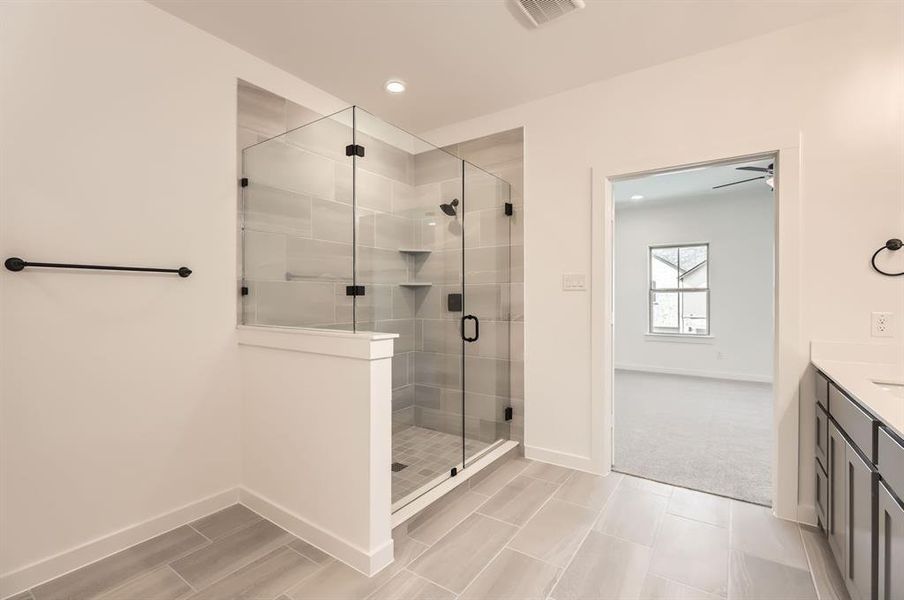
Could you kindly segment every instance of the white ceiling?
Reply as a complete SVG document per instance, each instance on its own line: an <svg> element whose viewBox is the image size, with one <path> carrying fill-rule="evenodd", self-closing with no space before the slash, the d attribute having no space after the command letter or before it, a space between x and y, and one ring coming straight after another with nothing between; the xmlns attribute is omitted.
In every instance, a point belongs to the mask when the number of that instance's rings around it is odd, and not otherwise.
<svg viewBox="0 0 904 600"><path fill-rule="evenodd" d="M613 186L613 195L617 208L649 207L667 202L695 199L701 200L715 198L729 194L761 192L767 197L771 197L771 190L762 179L714 190L715 186L757 177L760 173L736 170L742 166L767 167L773 159L757 160L709 165L688 169L681 169L671 172L665 172L617 181ZM642 195L643 199L631 200L634 195Z"/></svg>
<svg viewBox="0 0 904 600"><path fill-rule="evenodd" d="M794 0L587 0L587 8L572 13L539 29L525 28L511 0L149 0L153 4L353 104L357 104L401 127L417 132L485 114L602 79L672 60L817 18L850 5L850 1ZM383 90L384 81L396 77L408 82L408 92L392 97Z"/></svg>

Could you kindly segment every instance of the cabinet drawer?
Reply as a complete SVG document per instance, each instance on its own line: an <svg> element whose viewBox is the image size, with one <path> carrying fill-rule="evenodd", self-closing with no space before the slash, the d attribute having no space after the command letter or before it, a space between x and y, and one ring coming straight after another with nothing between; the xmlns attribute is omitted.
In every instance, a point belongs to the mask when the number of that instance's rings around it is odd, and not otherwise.
<svg viewBox="0 0 904 600"><path fill-rule="evenodd" d="M815 434L816 438L815 447L815 455L817 459L826 471L828 467L827 455L826 450L828 446L828 415L821 405L816 405L815 416L815 421L816 429Z"/></svg>
<svg viewBox="0 0 904 600"><path fill-rule="evenodd" d="M873 444L873 433L874 423L873 419L834 385L829 385L829 413L844 432L858 447L862 453L872 461L876 460Z"/></svg>
<svg viewBox="0 0 904 600"><path fill-rule="evenodd" d="M821 406L827 411L829 410L829 402L828 397L829 381L823 374L817 371L815 378L815 395L816 403Z"/></svg>
<svg viewBox="0 0 904 600"><path fill-rule="evenodd" d="M881 476L885 481L887 486L899 497L904 497L904 447L881 425L878 432L878 448L877 465Z"/></svg>

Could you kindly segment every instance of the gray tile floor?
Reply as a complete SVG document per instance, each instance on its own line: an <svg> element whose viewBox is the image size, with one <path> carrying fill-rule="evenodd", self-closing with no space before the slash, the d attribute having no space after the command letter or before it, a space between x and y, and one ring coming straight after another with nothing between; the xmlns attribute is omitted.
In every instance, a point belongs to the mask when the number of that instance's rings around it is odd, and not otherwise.
<svg viewBox="0 0 904 600"><path fill-rule="evenodd" d="M407 465L405 468L392 474L392 502L394 503L423 487L440 476L448 475L451 468L462 463L463 442L461 435L454 435L417 426L412 426L392 434L392 462ZM473 439L465 439L464 444L464 451L469 459L487 448L489 444Z"/></svg>
<svg viewBox="0 0 904 600"><path fill-rule="evenodd" d="M772 385L768 384L616 370L614 384L615 420L615 468L622 472L765 505L771 505L771 462L773 438Z"/></svg>
<svg viewBox="0 0 904 600"><path fill-rule="evenodd" d="M823 536L811 528L775 519L766 508L619 474L601 477L514 457L489 474L479 474L444 499L394 532L396 561L372 579L362 575L238 505L182 527L22 594L26 600L176 600L202 598L212 600L381 600L498 599L527 600L616 599L843 600L847 598Z"/></svg>

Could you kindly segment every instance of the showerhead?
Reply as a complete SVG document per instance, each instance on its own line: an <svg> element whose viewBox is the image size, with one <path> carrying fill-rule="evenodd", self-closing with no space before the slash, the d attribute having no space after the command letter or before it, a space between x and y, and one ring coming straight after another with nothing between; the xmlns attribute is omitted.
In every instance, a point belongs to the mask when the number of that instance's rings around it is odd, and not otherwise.
<svg viewBox="0 0 904 600"><path fill-rule="evenodd" d="M444 203L440 204L440 208L446 215L451 216L455 216L457 213L456 208L459 203L459 199L454 199L449 203Z"/></svg>

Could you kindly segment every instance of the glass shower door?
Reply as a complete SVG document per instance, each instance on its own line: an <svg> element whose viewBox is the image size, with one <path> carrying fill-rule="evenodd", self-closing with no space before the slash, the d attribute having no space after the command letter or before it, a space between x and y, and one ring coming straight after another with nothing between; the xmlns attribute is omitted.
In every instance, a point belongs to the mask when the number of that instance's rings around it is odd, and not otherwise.
<svg viewBox="0 0 904 600"><path fill-rule="evenodd" d="M510 350L511 218L510 185L501 179L469 163L463 163L464 207L463 268L464 306L463 326L464 352L463 360L464 450L465 467L496 445L510 436L509 412L511 383Z"/></svg>
<svg viewBox="0 0 904 600"><path fill-rule="evenodd" d="M355 298L355 330L398 333L394 348L392 386L392 510L397 510L439 484L463 467L462 440L462 341L459 329L462 292L462 164L459 159L355 107L355 143L363 149L354 159L355 255L355 282L363 294Z"/></svg>

